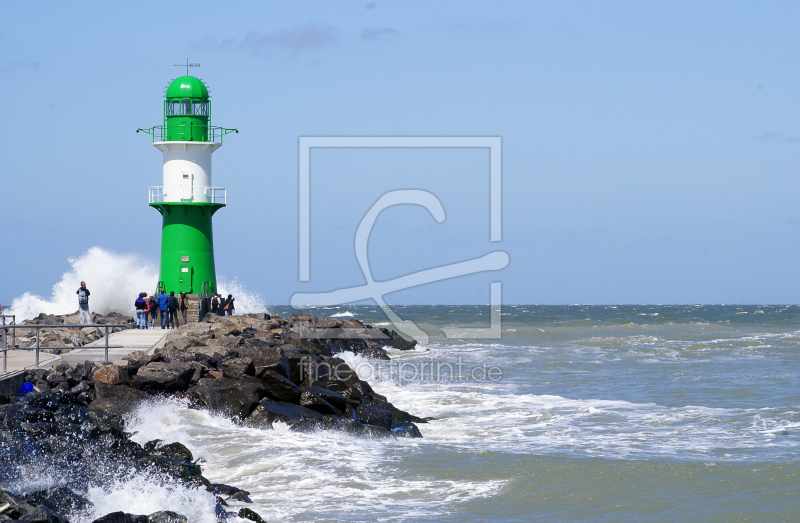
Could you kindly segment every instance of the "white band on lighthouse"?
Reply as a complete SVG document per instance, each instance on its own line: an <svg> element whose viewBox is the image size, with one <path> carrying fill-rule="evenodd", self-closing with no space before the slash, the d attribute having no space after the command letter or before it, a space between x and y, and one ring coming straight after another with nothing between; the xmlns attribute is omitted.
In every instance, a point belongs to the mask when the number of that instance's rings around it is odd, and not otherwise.
<svg viewBox="0 0 800 523"><path fill-rule="evenodd" d="M163 187L165 188L163 196L164 202L206 202L208 199L203 198L204 192L194 189L212 187L211 179L211 154L222 144L211 142L158 142L154 144L163 154Z"/></svg>

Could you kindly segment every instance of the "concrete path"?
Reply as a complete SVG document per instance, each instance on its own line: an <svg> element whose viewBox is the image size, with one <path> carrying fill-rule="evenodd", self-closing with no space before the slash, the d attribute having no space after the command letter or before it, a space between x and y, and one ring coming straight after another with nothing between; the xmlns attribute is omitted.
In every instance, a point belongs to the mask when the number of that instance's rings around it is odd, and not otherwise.
<svg viewBox="0 0 800 523"><path fill-rule="evenodd" d="M144 351L152 354L156 349L164 346L166 335L170 330L154 329L129 329L109 334L109 346L122 346L122 348L109 348L109 361L113 362L134 351ZM72 364L82 363L87 360L100 362L105 361L105 337L86 345L82 348L73 350L58 357L62 360Z"/></svg>
<svg viewBox="0 0 800 523"><path fill-rule="evenodd" d="M114 362L130 352L142 350L151 354L157 349L163 347L168 331L159 328L146 330L130 329L109 334L109 346L121 346L121 348L109 348L109 361ZM23 381L26 369L35 367L35 350L26 350L14 349L7 351L6 372L2 372L2 363L0 363L0 394L5 395L18 393ZM105 337L83 347L61 355L56 355L40 351L39 358L39 368L50 368L62 360L72 364L81 363L87 360L100 362L105 361Z"/></svg>

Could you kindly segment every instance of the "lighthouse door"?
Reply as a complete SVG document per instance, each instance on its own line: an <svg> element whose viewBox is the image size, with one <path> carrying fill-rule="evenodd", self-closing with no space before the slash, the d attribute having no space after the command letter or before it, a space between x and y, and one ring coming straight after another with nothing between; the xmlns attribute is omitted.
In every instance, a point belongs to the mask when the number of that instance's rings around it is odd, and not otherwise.
<svg viewBox="0 0 800 523"><path fill-rule="evenodd" d="M183 172L180 183L181 189L181 199L184 201L193 201L193 181L194 175L190 173Z"/></svg>

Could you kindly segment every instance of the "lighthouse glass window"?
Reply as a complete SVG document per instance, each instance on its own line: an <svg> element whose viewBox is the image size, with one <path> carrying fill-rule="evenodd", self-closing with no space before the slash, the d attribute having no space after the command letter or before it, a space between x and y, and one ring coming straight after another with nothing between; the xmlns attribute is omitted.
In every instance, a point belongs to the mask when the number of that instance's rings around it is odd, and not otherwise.
<svg viewBox="0 0 800 523"><path fill-rule="evenodd" d="M182 100L182 109L181 114L186 115L191 115L192 113L192 102L188 100L184 100L183 102Z"/></svg>
<svg viewBox="0 0 800 523"><path fill-rule="evenodd" d="M193 104L193 114L197 115L208 116L208 102L195 101Z"/></svg>

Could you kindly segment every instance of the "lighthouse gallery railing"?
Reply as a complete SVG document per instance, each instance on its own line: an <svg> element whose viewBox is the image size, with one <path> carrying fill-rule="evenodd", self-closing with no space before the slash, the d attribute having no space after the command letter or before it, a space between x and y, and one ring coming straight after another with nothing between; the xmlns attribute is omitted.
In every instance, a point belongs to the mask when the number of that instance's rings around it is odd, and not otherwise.
<svg viewBox="0 0 800 523"><path fill-rule="evenodd" d="M188 186L154 186L149 188L149 203L209 203L226 205L227 195L226 188L222 187Z"/></svg>
<svg viewBox="0 0 800 523"><path fill-rule="evenodd" d="M222 143L224 136L231 133L238 133L238 129L225 128L216 126L194 125L190 126L171 124L170 129L177 129L176 133L186 132L187 136L191 136L191 129L201 128L207 139L204 142ZM143 132L151 136L154 143L158 142L167 141L168 136L166 124L149 128L138 128L136 132Z"/></svg>

